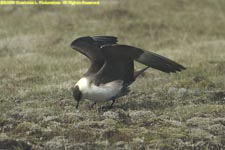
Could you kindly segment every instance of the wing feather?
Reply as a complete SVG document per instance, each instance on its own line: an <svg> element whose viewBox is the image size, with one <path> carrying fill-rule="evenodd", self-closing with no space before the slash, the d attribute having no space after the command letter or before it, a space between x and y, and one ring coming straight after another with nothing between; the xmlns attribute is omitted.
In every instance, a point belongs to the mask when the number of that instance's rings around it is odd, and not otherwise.
<svg viewBox="0 0 225 150"><path fill-rule="evenodd" d="M103 66L105 59L102 53L101 48L102 46L110 44L114 44L117 42L117 38L112 36L94 36L92 37L88 36L84 36L86 37L81 37L76 39L71 43L71 47L75 50L88 57L91 62L91 64L88 70L85 74L89 75L87 74L95 73Z"/></svg>

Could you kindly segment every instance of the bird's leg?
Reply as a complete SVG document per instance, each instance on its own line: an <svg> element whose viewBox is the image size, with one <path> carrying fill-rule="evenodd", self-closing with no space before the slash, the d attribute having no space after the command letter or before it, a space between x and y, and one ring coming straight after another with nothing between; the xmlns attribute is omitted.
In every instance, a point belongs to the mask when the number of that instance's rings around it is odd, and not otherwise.
<svg viewBox="0 0 225 150"><path fill-rule="evenodd" d="M112 109L113 107L114 102L115 104L115 98L114 97L110 100L112 100L112 102L110 106L105 106L101 107L101 110L105 111L109 109Z"/></svg>
<svg viewBox="0 0 225 150"><path fill-rule="evenodd" d="M114 99L113 97L112 102L110 106L110 108L112 108L114 103L115 103L115 97Z"/></svg>

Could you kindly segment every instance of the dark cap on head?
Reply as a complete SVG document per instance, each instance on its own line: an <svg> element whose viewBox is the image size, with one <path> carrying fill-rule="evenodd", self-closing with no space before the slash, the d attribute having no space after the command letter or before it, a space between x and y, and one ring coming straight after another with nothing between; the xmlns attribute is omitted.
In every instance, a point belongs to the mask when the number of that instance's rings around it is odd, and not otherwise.
<svg viewBox="0 0 225 150"><path fill-rule="evenodd" d="M75 86L73 89L73 96L74 98L77 102L76 108L78 108L79 104L80 99L81 101L82 95L82 94L78 86Z"/></svg>

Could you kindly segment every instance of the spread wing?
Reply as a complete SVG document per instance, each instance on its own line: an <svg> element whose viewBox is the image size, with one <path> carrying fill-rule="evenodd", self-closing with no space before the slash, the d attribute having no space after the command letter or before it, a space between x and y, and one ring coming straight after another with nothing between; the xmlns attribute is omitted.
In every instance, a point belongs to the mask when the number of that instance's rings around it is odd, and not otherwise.
<svg viewBox="0 0 225 150"><path fill-rule="evenodd" d="M125 85L128 85L134 81L137 76L138 76L150 67L167 73L180 71L186 68L183 67L183 66L167 58L154 53L137 48L131 46L114 44L115 45L107 45L102 47L102 53L104 56L106 61L105 62L102 68L97 72L96 77L97 85L100 83L104 83L109 82L113 80L123 80ZM134 69L133 60L135 60L145 65L149 67L147 67L137 72L134 72Z"/></svg>
<svg viewBox="0 0 225 150"><path fill-rule="evenodd" d="M185 69L186 68L176 62L165 57L154 53L134 47L125 45L120 45L116 44L118 45L105 46L103 52L104 53L106 58L110 59L115 57L128 58L135 60L140 63L153 68L167 73L181 71ZM119 53L119 57L118 55Z"/></svg>
<svg viewBox="0 0 225 150"><path fill-rule="evenodd" d="M71 43L71 47L81 53L87 57L88 57L91 62L91 64L87 72L85 73L86 75L98 72L101 67L103 66L105 59L101 51L101 47L105 45L112 44L116 44L117 40L117 38L112 36L97 36L89 37L91 36L87 36L85 37L81 37L77 39L76 39Z"/></svg>
<svg viewBox="0 0 225 150"><path fill-rule="evenodd" d="M95 84L98 85L102 83L107 83L116 80L122 80L124 85L127 85L133 82L134 80L134 67L133 60L129 58L126 58L118 57L114 59L110 59L106 58L106 60L104 64L100 70L96 73L95 80Z"/></svg>

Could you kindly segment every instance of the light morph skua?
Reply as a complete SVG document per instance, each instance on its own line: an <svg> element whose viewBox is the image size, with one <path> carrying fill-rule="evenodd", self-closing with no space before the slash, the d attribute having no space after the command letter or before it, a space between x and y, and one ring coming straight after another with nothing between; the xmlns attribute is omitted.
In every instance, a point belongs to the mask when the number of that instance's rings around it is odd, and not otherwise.
<svg viewBox="0 0 225 150"><path fill-rule="evenodd" d="M86 36L75 39L71 44L71 47L75 50L81 53L90 59L91 64L88 70L76 84L73 88L73 96L77 103L76 107L78 109L79 103L82 99L86 99L94 101L93 105L97 102L112 101L110 107L112 107L116 99L127 94L129 91L129 85L131 85L139 75L141 75L144 71L150 67L161 71L167 73L181 71L185 69L183 66L169 59L154 53L131 46L125 45L117 44L117 38L112 36ZM134 60L147 66L139 71L134 71Z"/></svg>

